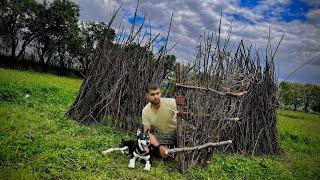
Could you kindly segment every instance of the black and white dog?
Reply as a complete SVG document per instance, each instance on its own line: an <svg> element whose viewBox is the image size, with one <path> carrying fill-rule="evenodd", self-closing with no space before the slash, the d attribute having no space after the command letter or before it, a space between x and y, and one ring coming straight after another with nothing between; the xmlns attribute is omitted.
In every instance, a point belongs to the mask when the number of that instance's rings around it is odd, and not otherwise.
<svg viewBox="0 0 320 180"><path fill-rule="evenodd" d="M128 166L130 168L135 168L135 163L137 159L145 160L145 165L144 170L150 171L151 167L151 162L150 143L150 139L148 133L149 132L141 132L139 128L137 131L137 140L132 140L126 141L122 140L122 142L119 146L118 148L112 148L101 152L104 154L110 153L114 151L120 150L123 154L129 154L131 157L130 162Z"/></svg>

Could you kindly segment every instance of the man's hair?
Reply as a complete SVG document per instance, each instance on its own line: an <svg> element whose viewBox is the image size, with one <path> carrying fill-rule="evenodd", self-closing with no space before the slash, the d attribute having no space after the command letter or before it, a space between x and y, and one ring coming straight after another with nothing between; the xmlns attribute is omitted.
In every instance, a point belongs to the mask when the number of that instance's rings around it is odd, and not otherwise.
<svg viewBox="0 0 320 180"><path fill-rule="evenodd" d="M145 93L148 93L150 89L151 90L155 90L159 88L160 88L160 87L159 83L155 82L153 82L151 83L146 86L145 87Z"/></svg>

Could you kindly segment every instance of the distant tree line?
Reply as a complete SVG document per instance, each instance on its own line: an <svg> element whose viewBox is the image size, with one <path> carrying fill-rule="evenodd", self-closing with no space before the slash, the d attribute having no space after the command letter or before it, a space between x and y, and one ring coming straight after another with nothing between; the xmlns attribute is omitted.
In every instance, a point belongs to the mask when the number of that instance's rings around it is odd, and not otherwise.
<svg viewBox="0 0 320 180"><path fill-rule="evenodd" d="M296 83L282 82L280 85L280 90L279 98L280 107L283 107L288 109L304 111L304 112L308 112L319 113L320 111L320 86L315 84L306 84Z"/></svg>
<svg viewBox="0 0 320 180"><path fill-rule="evenodd" d="M114 30L108 27L107 23L101 22L79 22L79 14L80 10L79 6L72 1L68 0L55 0L49 3L45 0L41 2L34 0L2 0L0 3L0 42L1 56L12 68L18 63L28 59L37 63L41 68L45 69L51 66L55 66L65 70L72 69L76 69L85 73L94 56L94 51L98 41L104 38L113 41L115 34Z"/></svg>

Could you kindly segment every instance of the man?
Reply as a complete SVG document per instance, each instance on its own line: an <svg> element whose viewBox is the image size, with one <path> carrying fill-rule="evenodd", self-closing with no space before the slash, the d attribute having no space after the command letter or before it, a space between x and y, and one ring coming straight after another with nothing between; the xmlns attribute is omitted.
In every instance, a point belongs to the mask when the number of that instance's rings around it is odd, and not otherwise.
<svg viewBox="0 0 320 180"><path fill-rule="evenodd" d="M159 153L163 158L167 158L166 150L168 150L168 146L172 146L176 144L177 114L176 116L177 109L176 100L172 98L161 98L161 94L160 85L157 83L150 83L145 89L145 94L147 99L149 103L143 108L142 113L142 122L144 131L150 130L149 133L151 144L156 147L159 147ZM184 100L182 97L178 97L177 102L180 106L184 104Z"/></svg>

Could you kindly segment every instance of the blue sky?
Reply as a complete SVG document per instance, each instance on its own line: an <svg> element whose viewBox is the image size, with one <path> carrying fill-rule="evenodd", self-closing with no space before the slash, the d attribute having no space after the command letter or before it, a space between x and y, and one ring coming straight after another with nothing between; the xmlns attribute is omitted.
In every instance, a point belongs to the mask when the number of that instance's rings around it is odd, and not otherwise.
<svg viewBox="0 0 320 180"><path fill-rule="evenodd" d="M274 47L284 33L284 39L278 51L276 58L276 65L279 70L278 79L281 81L302 64L307 61L311 61L300 69L292 76L288 80L293 82L314 83L320 84L320 0L260 0L256 1L252 0L184 0L140 0L139 10L135 20L135 24L140 25L144 19L147 25L144 30L151 28L153 33L161 33L156 42L158 47L165 43L166 32L169 24L171 13L175 14L174 15L172 24L171 35L168 42L169 45L177 44L170 53L175 55L179 61L191 61L194 57L198 39L200 34L204 32L213 32L215 27L218 26L221 10L223 14L222 25L223 36L226 34L232 19L233 19L233 31L230 43L232 48L239 40L243 38L246 45L252 44L255 50L263 53L267 43L269 27L271 31L272 42ZM128 28L134 21L134 9L136 5L136 1L128 0L75 0L80 6L81 10L80 15L81 20L105 21L109 20L113 9L123 3L123 7L114 25L115 30L118 26L117 24L123 16L125 18L121 25Z"/></svg>

